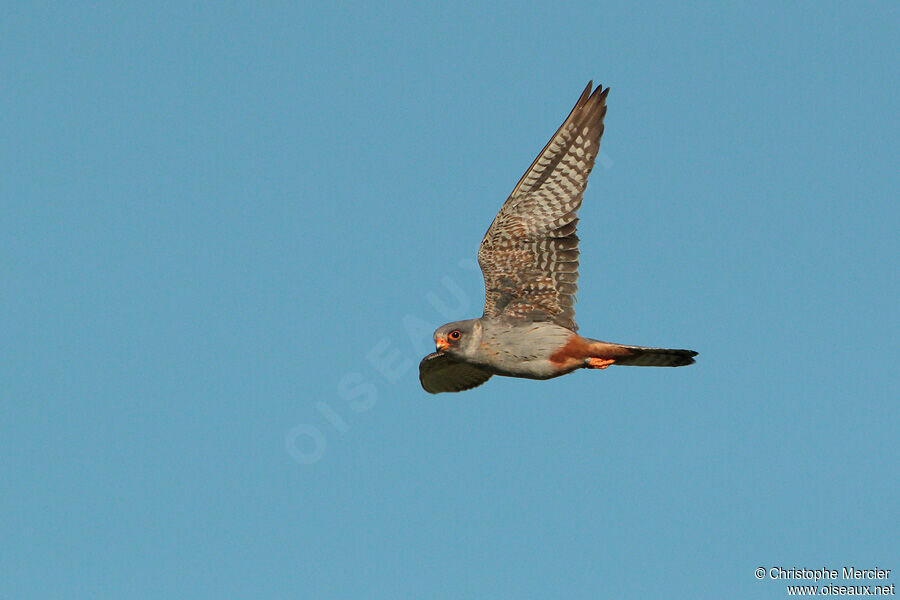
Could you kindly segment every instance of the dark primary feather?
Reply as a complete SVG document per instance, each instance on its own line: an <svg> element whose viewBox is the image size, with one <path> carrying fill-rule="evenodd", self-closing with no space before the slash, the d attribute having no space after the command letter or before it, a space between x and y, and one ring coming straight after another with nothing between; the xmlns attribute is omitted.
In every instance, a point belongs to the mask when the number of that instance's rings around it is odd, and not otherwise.
<svg viewBox="0 0 900 600"><path fill-rule="evenodd" d="M486 287L484 317L547 318L562 326L576 331L574 304L578 274L577 213L602 137L608 88L594 88L590 81L572 111L520 180L502 207L483 239L478 255Z"/></svg>
<svg viewBox="0 0 900 600"><path fill-rule="evenodd" d="M444 353L436 352L424 357L419 366L420 374L420 382L424 390L433 394L444 392L455 392L467 390L481 385L491 377L492 373L471 365L458 361Z"/></svg>

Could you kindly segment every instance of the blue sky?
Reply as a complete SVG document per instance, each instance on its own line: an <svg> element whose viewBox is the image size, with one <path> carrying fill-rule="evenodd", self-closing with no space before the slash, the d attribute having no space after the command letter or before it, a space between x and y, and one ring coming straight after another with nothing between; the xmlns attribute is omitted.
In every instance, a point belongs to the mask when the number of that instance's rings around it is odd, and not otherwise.
<svg viewBox="0 0 900 600"><path fill-rule="evenodd" d="M5 3L0 16L0 205L0 281L3 401L0 405L0 596L7 598L781 598L785 582L753 577L757 566L889 568L900 574L898 351L897 5L887 3L642 4L504 4L98 3L90 4ZM431 331L446 321L479 316L483 289L473 257L482 235L516 181L570 109L588 79L611 86L605 136L580 215L582 262L577 315L582 334L616 342L696 348L699 363L684 369L610 368L542 382L497 378L466 394L429 396L418 387L416 364L432 348Z"/></svg>

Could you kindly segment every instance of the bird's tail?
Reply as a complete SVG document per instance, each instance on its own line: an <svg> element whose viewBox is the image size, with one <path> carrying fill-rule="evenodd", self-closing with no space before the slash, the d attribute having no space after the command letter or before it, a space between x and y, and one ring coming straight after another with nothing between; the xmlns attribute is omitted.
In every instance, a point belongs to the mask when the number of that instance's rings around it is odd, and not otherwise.
<svg viewBox="0 0 900 600"><path fill-rule="evenodd" d="M657 348L623 345L598 341L594 341L591 345L591 357L603 359L613 359L615 365L632 366L674 367L690 365L695 362L694 358L698 353L692 350L682 349Z"/></svg>

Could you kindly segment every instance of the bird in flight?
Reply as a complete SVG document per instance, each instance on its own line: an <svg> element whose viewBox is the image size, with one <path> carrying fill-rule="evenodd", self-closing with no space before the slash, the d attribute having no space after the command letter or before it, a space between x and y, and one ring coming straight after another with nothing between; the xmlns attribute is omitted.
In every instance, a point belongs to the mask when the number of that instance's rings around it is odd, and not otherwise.
<svg viewBox="0 0 900 600"><path fill-rule="evenodd" d="M480 386L493 375L548 380L581 368L604 369L612 365L641 366L684 366L694 363L695 351L623 345L578 336L574 307L579 261L578 238L576 234L577 214L604 128L608 88L593 87L590 81L567 118L523 175L493 221L481 243L477 257L486 284L483 317L444 324L433 333L436 351L423 359L419 365L421 386L429 393L456 392Z"/></svg>

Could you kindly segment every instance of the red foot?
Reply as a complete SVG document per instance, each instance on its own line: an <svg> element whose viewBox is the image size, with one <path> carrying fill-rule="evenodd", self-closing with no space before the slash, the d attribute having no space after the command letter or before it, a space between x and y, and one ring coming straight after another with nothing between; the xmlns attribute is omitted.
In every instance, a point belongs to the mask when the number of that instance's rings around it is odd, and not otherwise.
<svg viewBox="0 0 900 600"><path fill-rule="evenodd" d="M594 369L606 369L611 365L615 363L615 359L589 358L587 358L587 367Z"/></svg>

